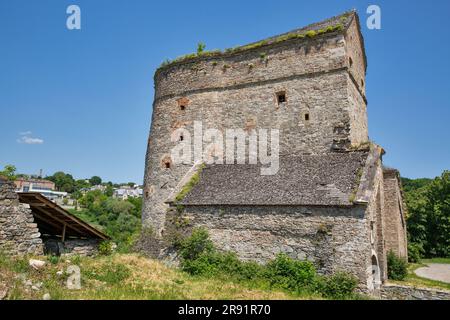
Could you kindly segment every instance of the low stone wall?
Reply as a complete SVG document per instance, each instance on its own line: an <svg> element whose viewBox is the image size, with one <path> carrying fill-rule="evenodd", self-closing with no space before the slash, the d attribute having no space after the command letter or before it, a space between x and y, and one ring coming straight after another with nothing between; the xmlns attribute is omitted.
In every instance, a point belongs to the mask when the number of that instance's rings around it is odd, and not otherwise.
<svg viewBox="0 0 450 320"><path fill-rule="evenodd" d="M19 255L30 254L39 255L43 255L43 244L39 230L35 222L29 205L21 204L17 195L14 190L12 183L5 181L1 181L0 188L0 250L4 251L10 254Z"/></svg>
<svg viewBox="0 0 450 320"><path fill-rule="evenodd" d="M72 240L70 239L65 241L63 245L64 247L64 251L63 256L72 256L76 255L83 256L94 256L98 254L98 250L99 240L91 239L80 239Z"/></svg>
<svg viewBox="0 0 450 320"><path fill-rule="evenodd" d="M440 290L428 288L420 288L408 286L393 284L386 284L382 286L380 291L381 299L388 300L450 300L450 291Z"/></svg>
<svg viewBox="0 0 450 320"><path fill-rule="evenodd" d="M318 272L322 274L330 274L340 271L348 272L358 277L360 281L362 290L367 288L367 283L371 273L371 247L364 214L364 207L344 208L295 207L283 206L278 207L192 206L186 206L183 213L178 216L175 210L167 211L166 226L164 236L166 244L170 244L174 233L170 228L175 225L186 226L178 229L178 236L189 233L188 229L203 227L209 231L210 237L219 250L236 252L241 260L247 261L251 260L260 263L265 263L276 257L278 253L284 253L295 259L307 259L313 262L317 267ZM164 253L164 249L159 252Z"/></svg>

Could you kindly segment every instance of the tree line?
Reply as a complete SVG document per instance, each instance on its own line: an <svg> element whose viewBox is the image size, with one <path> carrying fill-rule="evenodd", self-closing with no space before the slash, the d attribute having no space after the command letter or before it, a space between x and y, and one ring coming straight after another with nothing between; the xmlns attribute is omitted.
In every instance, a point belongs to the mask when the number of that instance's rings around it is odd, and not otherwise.
<svg viewBox="0 0 450 320"><path fill-rule="evenodd" d="M410 260L416 261L421 257L425 258L442 257L450 257L450 171L446 170L440 176L433 179L414 179L402 178L403 190L407 207L407 217L408 247Z"/></svg>

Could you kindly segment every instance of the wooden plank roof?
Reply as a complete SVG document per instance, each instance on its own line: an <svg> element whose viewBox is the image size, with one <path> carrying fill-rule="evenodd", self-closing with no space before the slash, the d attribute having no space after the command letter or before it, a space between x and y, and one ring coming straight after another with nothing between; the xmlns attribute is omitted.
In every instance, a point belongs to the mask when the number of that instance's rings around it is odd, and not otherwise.
<svg viewBox="0 0 450 320"><path fill-rule="evenodd" d="M54 235L64 235L66 239L69 237L99 239L106 240L111 238L61 207L39 193L31 192L25 192L23 193L18 193L20 202L30 205L35 222L37 223L41 233L48 233Z"/></svg>

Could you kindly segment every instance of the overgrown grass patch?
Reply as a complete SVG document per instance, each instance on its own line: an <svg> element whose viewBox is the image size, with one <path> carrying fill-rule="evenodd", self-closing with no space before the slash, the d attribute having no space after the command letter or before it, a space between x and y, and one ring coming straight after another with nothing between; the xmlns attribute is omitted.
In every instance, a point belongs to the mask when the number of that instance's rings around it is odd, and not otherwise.
<svg viewBox="0 0 450 320"><path fill-rule="evenodd" d="M197 300L214 299L241 299L246 300L259 299L308 299L319 298L311 295L294 296L280 290L271 289L258 284L233 281L228 276L206 277L194 276L175 268L170 268L158 261L149 259L137 254L116 254L110 256L88 257L81 257L77 256L62 258L56 264L48 263L39 271L29 268L25 274L13 272L14 258L0 255L0 282L4 280L9 289L7 299L42 299L45 293L49 293L52 299L57 300L106 300L112 300L193 299ZM78 265L81 270L81 290L68 290L67 283L68 276L67 268L72 265ZM42 282L42 289L38 291L32 290L24 284L24 280L29 280L34 284ZM45 260L45 256L37 259ZM24 271L20 268L16 269Z"/></svg>

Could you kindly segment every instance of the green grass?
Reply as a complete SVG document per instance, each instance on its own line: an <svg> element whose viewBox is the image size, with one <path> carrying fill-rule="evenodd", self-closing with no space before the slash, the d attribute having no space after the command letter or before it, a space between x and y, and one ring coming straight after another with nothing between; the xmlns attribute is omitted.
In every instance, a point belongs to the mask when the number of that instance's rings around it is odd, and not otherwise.
<svg viewBox="0 0 450 320"><path fill-rule="evenodd" d="M235 300L248 300L259 299L263 300L292 299L319 299L321 297L305 293L291 294L282 290L271 289L267 284L263 283L241 281L225 277L209 277L192 276L178 269L166 267L162 262L149 259L136 254L116 254L106 257L61 259L54 263L47 263L44 268L38 271L31 268L23 262L28 262L29 257L19 258L10 258L0 254L0 282L8 287L8 299L12 300L33 299L41 300L45 293L49 293L54 300L147 300L185 299L206 300L228 299ZM57 271L66 270L72 264L77 264L81 270L81 290L69 290L66 285L69 274L57 275ZM19 277L19 274L34 283L43 282L41 291L30 290ZM45 256L37 259L46 260Z"/></svg>
<svg viewBox="0 0 450 320"><path fill-rule="evenodd" d="M446 264L450 264L450 258L433 258L431 259L422 259L421 262L426 264L427 263L433 263Z"/></svg>
<svg viewBox="0 0 450 320"><path fill-rule="evenodd" d="M182 188L175 198L175 201L178 202L182 201L184 198L192 189L199 181L201 172L205 166L204 164L203 164L199 166L198 170L194 173L189 181Z"/></svg>

